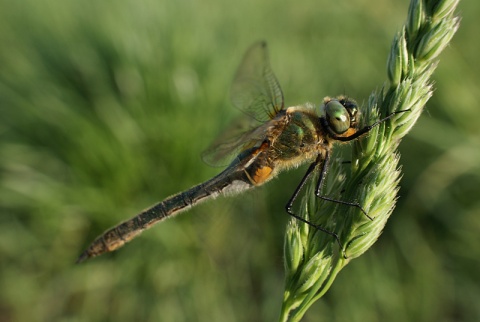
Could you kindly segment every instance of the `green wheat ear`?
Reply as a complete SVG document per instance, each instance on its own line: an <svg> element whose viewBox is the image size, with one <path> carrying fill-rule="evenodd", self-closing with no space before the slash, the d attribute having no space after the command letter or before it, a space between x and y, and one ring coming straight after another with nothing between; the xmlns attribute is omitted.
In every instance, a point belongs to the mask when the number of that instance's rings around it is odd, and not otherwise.
<svg viewBox="0 0 480 322"><path fill-rule="evenodd" d="M338 234L343 245L346 258L332 237L294 219L289 222L286 233L284 246L286 277L284 297L280 321L299 321L311 305L326 293L341 269L353 259L363 254L377 240L394 208L401 174L398 165L399 157L397 148L401 140L416 122L432 93L431 77L438 63L437 57L449 43L459 26L460 18L453 15L459 0L411 0L406 24L393 40L387 66L388 83L379 91L372 93L362 115L362 125L370 124L382 117L396 111L408 110L379 125L362 138L353 143L351 166L340 165L336 162L332 162L323 194L341 200L358 202L373 220L369 220L359 209L330 202L321 202L314 194L314 184L310 184L297 212L310 221Z"/></svg>

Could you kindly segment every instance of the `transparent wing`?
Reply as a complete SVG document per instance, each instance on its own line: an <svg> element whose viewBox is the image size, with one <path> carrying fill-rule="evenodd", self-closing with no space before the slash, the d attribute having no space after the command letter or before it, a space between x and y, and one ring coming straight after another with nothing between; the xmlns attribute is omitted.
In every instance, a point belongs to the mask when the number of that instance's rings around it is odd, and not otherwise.
<svg viewBox="0 0 480 322"><path fill-rule="evenodd" d="M234 78L231 88L231 98L233 105L245 113L248 117L241 117L236 120L223 132L218 137L213 143L202 155L202 159L208 164L216 166L225 166L231 163L238 154L248 148L262 142L265 137L268 127L265 123L276 116L280 111L284 109L284 97L278 81L269 65L267 45L263 40L254 44L247 50Z"/></svg>
<svg viewBox="0 0 480 322"><path fill-rule="evenodd" d="M280 110L284 109L284 97L280 85L269 64L267 44L263 41L254 44L248 49L236 73L231 89L231 98L233 105L260 122L264 122L274 117Z"/></svg>
<svg viewBox="0 0 480 322"><path fill-rule="evenodd" d="M203 161L212 166L228 166L238 154L243 151L260 143L264 140L268 127L267 123L259 126L257 121L251 118L242 117L244 118L238 118L228 126L226 130L222 132L206 151L202 152L202 157Z"/></svg>

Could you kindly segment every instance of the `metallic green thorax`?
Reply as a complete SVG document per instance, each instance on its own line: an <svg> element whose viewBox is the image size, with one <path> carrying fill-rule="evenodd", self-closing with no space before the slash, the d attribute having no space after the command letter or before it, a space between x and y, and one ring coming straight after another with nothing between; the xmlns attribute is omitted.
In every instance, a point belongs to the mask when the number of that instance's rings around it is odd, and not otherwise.
<svg viewBox="0 0 480 322"><path fill-rule="evenodd" d="M278 152L278 157L285 160L297 157L303 153L303 148L316 144L318 141L317 128L318 130L318 116L305 113L302 111L295 111L290 114L290 121L286 126L273 144L273 148Z"/></svg>

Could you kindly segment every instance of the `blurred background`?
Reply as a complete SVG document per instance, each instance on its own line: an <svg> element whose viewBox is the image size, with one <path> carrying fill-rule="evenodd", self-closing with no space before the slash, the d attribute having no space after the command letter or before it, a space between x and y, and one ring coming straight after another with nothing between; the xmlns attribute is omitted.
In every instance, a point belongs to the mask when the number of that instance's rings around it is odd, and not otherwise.
<svg viewBox="0 0 480 322"><path fill-rule="evenodd" d="M393 36L406 19L408 1L393 0L307 1L252 0L229 2L218 0L16 1L0 0L0 271L0 321L276 321L283 297L283 235L288 218L283 208L306 168L291 171L251 194L215 200L156 226L117 252L75 266L76 257L103 231L162 199L209 178L222 170L202 163L200 154L231 119L241 114L228 102L229 85L246 48L261 38L269 43L272 66L283 88L287 106L308 102L319 104L324 96L346 94L362 103L386 81L386 59ZM480 321L480 199L480 138L478 109L480 72L478 39L480 2L462 1L458 9L463 18L460 30L444 53L434 77L436 90L418 124L401 144L403 176L398 204L380 240L370 250L343 270L325 297L309 309L304 321Z"/></svg>

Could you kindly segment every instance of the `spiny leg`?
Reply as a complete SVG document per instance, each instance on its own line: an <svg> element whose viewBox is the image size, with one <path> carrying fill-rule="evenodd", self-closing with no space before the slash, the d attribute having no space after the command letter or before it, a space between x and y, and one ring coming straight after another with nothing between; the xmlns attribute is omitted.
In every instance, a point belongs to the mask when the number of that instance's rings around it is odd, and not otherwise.
<svg viewBox="0 0 480 322"><path fill-rule="evenodd" d="M341 137L332 132L330 133L333 134L333 139L345 142L353 140L358 138L364 134L369 132L369 131L375 127L391 118L397 114L398 114L411 111L408 109L406 110L396 111L390 114L382 119L378 120L372 124L364 127L353 134L347 137Z"/></svg>
<svg viewBox="0 0 480 322"><path fill-rule="evenodd" d="M325 196L321 196L321 191L326 174L328 170L328 166L330 158L330 154L329 151L326 151L323 164L317 184L315 192L316 196L321 199L326 201L333 202L349 206L355 207L361 210L366 217L371 220L373 220L366 212L361 206L361 205L355 202L349 202L335 199Z"/></svg>
<svg viewBox="0 0 480 322"><path fill-rule="evenodd" d="M318 225L316 225L309 221L295 214L292 210L293 204L297 198L302 188L303 188L307 181L314 172L314 171L319 165L323 163L322 169L326 167L324 165L326 160L323 160L321 155L319 155L314 163L311 164L308 169L286 206L286 210L288 214L300 221L306 224L335 238L339 246L342 251L344 258L347 258L341 242L338 235L334 232L328 230Z"/></svg>

